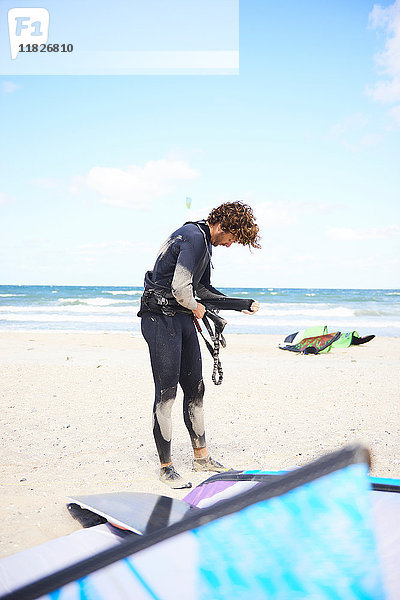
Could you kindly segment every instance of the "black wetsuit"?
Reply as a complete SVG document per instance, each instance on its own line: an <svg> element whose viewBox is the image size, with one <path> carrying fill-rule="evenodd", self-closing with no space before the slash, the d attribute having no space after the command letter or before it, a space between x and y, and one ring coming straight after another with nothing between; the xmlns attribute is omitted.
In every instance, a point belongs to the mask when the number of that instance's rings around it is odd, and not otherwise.
<svg viewBox="0 0 400 600"><path fill-rule="evenodd" d="M200 299L208 299L225 296L210 285L210 274L212 247L209 227L203 220L195 223L186 223L169 237L160 249L153 271L146 274L145 290L139 314L142 318L142 333L149 347L151 363L155 387L155 400L153 408L153 433L161 464L171 462L171 411L179 383L184 393L183 406L184 421L189 433L193 449L206 446L203 411L204 384L202 377L202 363L199 343L193 320L192 310L197 306L195 295ZM167 308L146 301L146 294L152 295L154 289L158 295L167 299L172 307Z"/></svg>

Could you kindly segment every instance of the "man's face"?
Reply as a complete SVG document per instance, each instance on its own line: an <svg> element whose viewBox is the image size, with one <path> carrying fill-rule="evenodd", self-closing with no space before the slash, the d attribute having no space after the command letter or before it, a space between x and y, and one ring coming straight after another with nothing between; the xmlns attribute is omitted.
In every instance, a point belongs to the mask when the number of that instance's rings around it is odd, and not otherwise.
<svg viewBox="0 0 400 600"><path fill-rule="evenodd" d="M235 241L234 236L230 233L224 232L219 223L211 234L211 242L213 246L221 246L230 247Z"/></svg>

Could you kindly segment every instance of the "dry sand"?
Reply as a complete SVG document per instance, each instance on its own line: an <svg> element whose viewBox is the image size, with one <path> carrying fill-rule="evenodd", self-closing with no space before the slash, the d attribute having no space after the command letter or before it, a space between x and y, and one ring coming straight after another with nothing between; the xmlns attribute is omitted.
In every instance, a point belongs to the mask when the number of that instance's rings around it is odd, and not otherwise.
<svg viewBox="0 0 400 600"><path fill-rule="evenodd" d="M151 432L151 415L153 387L146 344L141 337L128 334L18 333L0 334L1 408L1 557L11 554L80 528L66 510L66 497L70 495L118 491L144 491L183 497L185 490L170 490L158 481L158 464ZM212 455L226 465L238 468L282 469L304 463L356 439L368 445L372 454L372 474L400 478L399 430L400 338L378 338L365 345L318 356L303 356L277 349L280 335L227 335L228 346L221 354L225 375L223 385L218 388L211 383L211 358L203 351L206 388L205 409L208 445ZM173 456L176 469L196 485L208 475L191 472L191 449L182 418L182 397L179 393L173 412Z"/></svg>

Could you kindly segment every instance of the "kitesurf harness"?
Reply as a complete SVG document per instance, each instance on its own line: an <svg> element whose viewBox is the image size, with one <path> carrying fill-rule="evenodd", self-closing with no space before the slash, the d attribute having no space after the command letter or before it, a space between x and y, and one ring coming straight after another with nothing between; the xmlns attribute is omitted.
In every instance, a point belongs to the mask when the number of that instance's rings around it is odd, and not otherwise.
<svg viewBox="0 0 400 600"><path fill-rule="evenodd" d="M197 330L201 335L213 359L214 363L212 378L215 385L221 385L223 378L223 372L219 356L220 347L226 347L226 342L222 332L228 322L217 314L221 310L233 310L238 311L249 310L254 300L250 299L241 299L224 296L220 296L207 299L201 299L197 300L206 307L206 312L202 319L213 344L213 345L205 338L198 320L193 314L193 311L184 307L178 303L170 291L154 283L151 279L152 272L148 271L145 276L145 284L146 288L141 299L141 306L138 314L139 318L143 313L148 311L172 317L177 313L184 313L193 315L195 325ZM214 324L214 330L210 322L210 321Z"/></svg>

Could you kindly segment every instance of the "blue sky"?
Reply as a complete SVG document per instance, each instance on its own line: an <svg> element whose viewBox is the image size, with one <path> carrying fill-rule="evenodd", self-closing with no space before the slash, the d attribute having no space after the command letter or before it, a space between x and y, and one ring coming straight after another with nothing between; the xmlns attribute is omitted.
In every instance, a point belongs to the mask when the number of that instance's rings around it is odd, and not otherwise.
<svg viewBox="0 0 400 600"><path fill-rule="evenodd" d="M252 205L261 227L263 249L252 253L238 246L214 250L213 282L217 286L294 287L400 287L400 2L334 1L272 3L267 0L242 0L240 4L240 75L0 76L0 282L7 284L140 285L164 238L186 220L204 217L212 207L224 201L242 199ZM192 209L186 209L185 196L192 197Z"/></svg>

